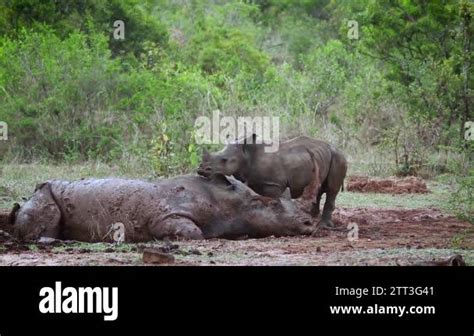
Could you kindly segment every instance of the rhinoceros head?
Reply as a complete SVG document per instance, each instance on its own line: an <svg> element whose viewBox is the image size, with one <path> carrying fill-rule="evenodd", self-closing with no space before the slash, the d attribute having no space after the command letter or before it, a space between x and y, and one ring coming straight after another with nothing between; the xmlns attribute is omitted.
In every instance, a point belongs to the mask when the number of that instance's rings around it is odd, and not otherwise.
<svg viewBox="0 0 474 336"><path fill-rule="evenodd" d="M276 199L257 195L253 197L245 207L242 215L244 219L248 224L256 237L265 236L270 232L277 236L295 235L302 234L311 234L314 229L311 217L298 209L294 201L282 198Z"/></svg>
<svg viewBox="0 0 474 336"><path fill-rule="evenodd" d="M203 152L202 160L197 173L207 177L213 174L220 174L229 176L232 175L239 175L239 173L245 166L248 160L248 156L256 145L256 135L254 134L250 137L228 143L220 152L210 153L206 151Z"/></svg>

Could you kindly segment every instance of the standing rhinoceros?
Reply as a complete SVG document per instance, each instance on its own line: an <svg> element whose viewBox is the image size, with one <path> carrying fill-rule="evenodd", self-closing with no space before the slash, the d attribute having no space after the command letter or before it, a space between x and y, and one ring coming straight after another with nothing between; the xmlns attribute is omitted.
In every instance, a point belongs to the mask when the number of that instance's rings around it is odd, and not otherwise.
<svg viewBox="0 0 474 336"><path fill-rule="evenodd" d="M226 175L233 175L238 179L246 182L251 189L262 195L276 198L281 196L284 191L289 187L292 198L297 198L308 192L314 196L311 212L312 216L318 216L320 209L320 202L322 194L326 193L326 200L322 214L321 225L327 227L334 227L331 217L335 207L335 200L338 193L342 188L347 169L347 163L342 153L329 144L325 142L302 136L280 143L279 150L273 154L265 152L265 144L257 144L256 134L251 137L227 145L223 150L211 154L204 152L202 162L198 170L199 175L208 176L221 174Z"/></svg>
<svg viewBox="0 0 474 336"><path fill-rule="evenodd" d="M46 237L93 242L102 241L114 241L115 229L122 227L125 241L133 242L167 238L198 239L218 237L233 239L244 236L256 237L310 234L314 229L309 217L300 212L291 200L277 200L257 195L241 182L234 180L205 178L200 176L182 176L153 183L135 180L117 179L91 179L72 182L60 181L49 181L38 186L34 194L22 207L14 209L12 219L14 223L14 234L21 239L30 240Z"/></svg>

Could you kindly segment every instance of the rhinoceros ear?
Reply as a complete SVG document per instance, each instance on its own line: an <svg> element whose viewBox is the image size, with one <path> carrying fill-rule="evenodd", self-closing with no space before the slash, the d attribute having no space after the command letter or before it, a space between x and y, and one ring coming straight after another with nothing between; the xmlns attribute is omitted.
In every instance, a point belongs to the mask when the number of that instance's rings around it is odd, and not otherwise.
<svg viewBox="0 0 474 336"><path fill-rule="evenodd" d="M15 223L17 212L19 211L20 207L21 206L17 203L14 203L13 207L8 217L8 224L14 225L13 224Z"/></svg>
<svg viewBox="0 0 474 336"><path fill-rule="evenodd" d="M291 200L291 196L290 189L287 187L281 196L282 200L283 199Z"/></svg>
<svg viewBox="0 0 474 336"><path fill-rule="evenodd" d="M206 161L210 159L210 153L206 150L208 149L204 149L203 152L202 157L203 161Z"/></svg>
<svg viewBox="0 0 474 336"><path fill-rule="evenodd" d="M251 153L255 152L256 146L255 147L256 143L257 136L254 132L251 137L247 138L244 140L244 144L242 145L242 149L244 153Z"/></svg>
<svg viewBox="0 0 474 336"><path fill-rule="evenodd" d="M50 182L41 182L43 183L38 183L35 187L34 193L35 192L39 190L49 183Z"/></svg>
<svg viewBox="0 0 474 336"><path fill-rule="evenodd" d="M254 132L251 136L245 139L244 140L244 144L247 145L252 145L256 144L257 136L256 132L255 134Z"/></svg>

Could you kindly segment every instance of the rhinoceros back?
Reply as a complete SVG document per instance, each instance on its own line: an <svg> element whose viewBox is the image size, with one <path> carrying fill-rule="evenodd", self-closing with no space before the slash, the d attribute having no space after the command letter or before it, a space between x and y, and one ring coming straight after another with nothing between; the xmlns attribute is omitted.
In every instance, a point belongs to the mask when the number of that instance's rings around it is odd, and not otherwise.
<svg viewBox="0 0 474 336"><path fill-rule="evenodd" d="M114 241L115 231L124 229L124 241L132 241L149 240L149 235L147 228L147 223L154 210L151 204L159 205L160 199L160 190L158 185L142 181L121 179L93 179L70 182L60 181L51 181L52 192L56 202L61 210L62 216L62 236L67 239L72 239L88 241Z"/></svg>

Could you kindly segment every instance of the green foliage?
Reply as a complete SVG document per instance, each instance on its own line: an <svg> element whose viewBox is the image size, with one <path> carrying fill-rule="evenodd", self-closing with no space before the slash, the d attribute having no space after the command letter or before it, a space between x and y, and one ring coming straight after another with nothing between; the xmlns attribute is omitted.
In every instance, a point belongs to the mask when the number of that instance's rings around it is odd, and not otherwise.
<svg viewBox="0 0 474 336"><path fill-rule="evenodd" d="M463 168L452 165L453 159L466 153L466 143L461 136L464 122L472 119L472 55L470 42L473 35L472 4L467 0L435 2L358 0L349 2L322 0L289 1L285 0L207 2L187 0L182 1L94 0L73 2L28 0L6 0L0 3L0 120L8 122L10 141L0 143L1 159L14 157L24 160L53 160L70 162L90 160L117 161L124 167L130 166L129 162L140 162L157 176L192 170L198 164L201 148L194 142L193 129L195 117L220 109L223 115L275 115L280 117L282 138L303 134L321 138L337 145L354 157L363 158L369 147L375 154L362 165L374 173L398 172L405 174L424 174L424 169L440 172L463 173L471 163L466 163ZM358 20L360 40L349 40L347 33L349 20ZM114 40L113 33L115 19L125 23L125 40Z"/></svg>
<svg viewBox="0 0 474 336"><path fill-rule="evenodd" d="M421 121L437 119L436 131L443 133L439 140L444 145L454 144L454 141L462 139L462 134L458 130L458 137L448 137L449 128L453 125L459 130L464 122L470 118L469 104L462 103L473 99L468 88L472 83L468 77L468 70L473 61L469 43L474 33L474 26L471 18L474 13L472 4L465 1L450 1L421 3L414 1L395 2L386 0L370 3L361 18L364 22L362 49L367 53L383 60L387 66L386 79L398 85L398 95L406 105L411 116Z"/></svg>
<svg viewBox="0 0 474 336"><path fill-rule="evenodd" d="M10 35L15 38L21 33L23 28L37 28L44 25L49 27L62 39L75 32L82 32L88 34L100 33L107 36L112 36L115 20L126 22L125 29L126 39L121 41L110 38L108 41L110 49L114 55L130 53L137 55L142 52L144 43L150 41L166 45L168 36L165 28L156 18L148 14L151 8L151 1L125 0L66 1L56 0L47 1L37 0L5 0L0 6L2 14L0 20L5 24L0 26L0 35Z"/></svg>
<svg viewBox="0 0 474 336"><path fill-rule="evenodd" d="M474 224L474 169L471 169L468 175L464 176L460 176L456 178L457 185L457 189L453 194L451 198L449 203L450 207L458 216L460 218Z"/></svg>
<svg viewBox="0 0 474 336"><path fill-rule="evenodd" d="M101 156L111 152L114 139L120 138L122 129L115 123L118 118L108 111L111 102L108 93L114 90L117 80L115 73L119 68L119 62L111 59L106 39L101 35L86 36L80 33L71 34L68 38L61 40L53 33L45 29L44 33L23 30L18 40L5 38L0 41L0 89L6 94L1 96L0 119L8 121L10 134L18 147L29 153L51 154L58 157L72 151L84 156Z"/></svg>

